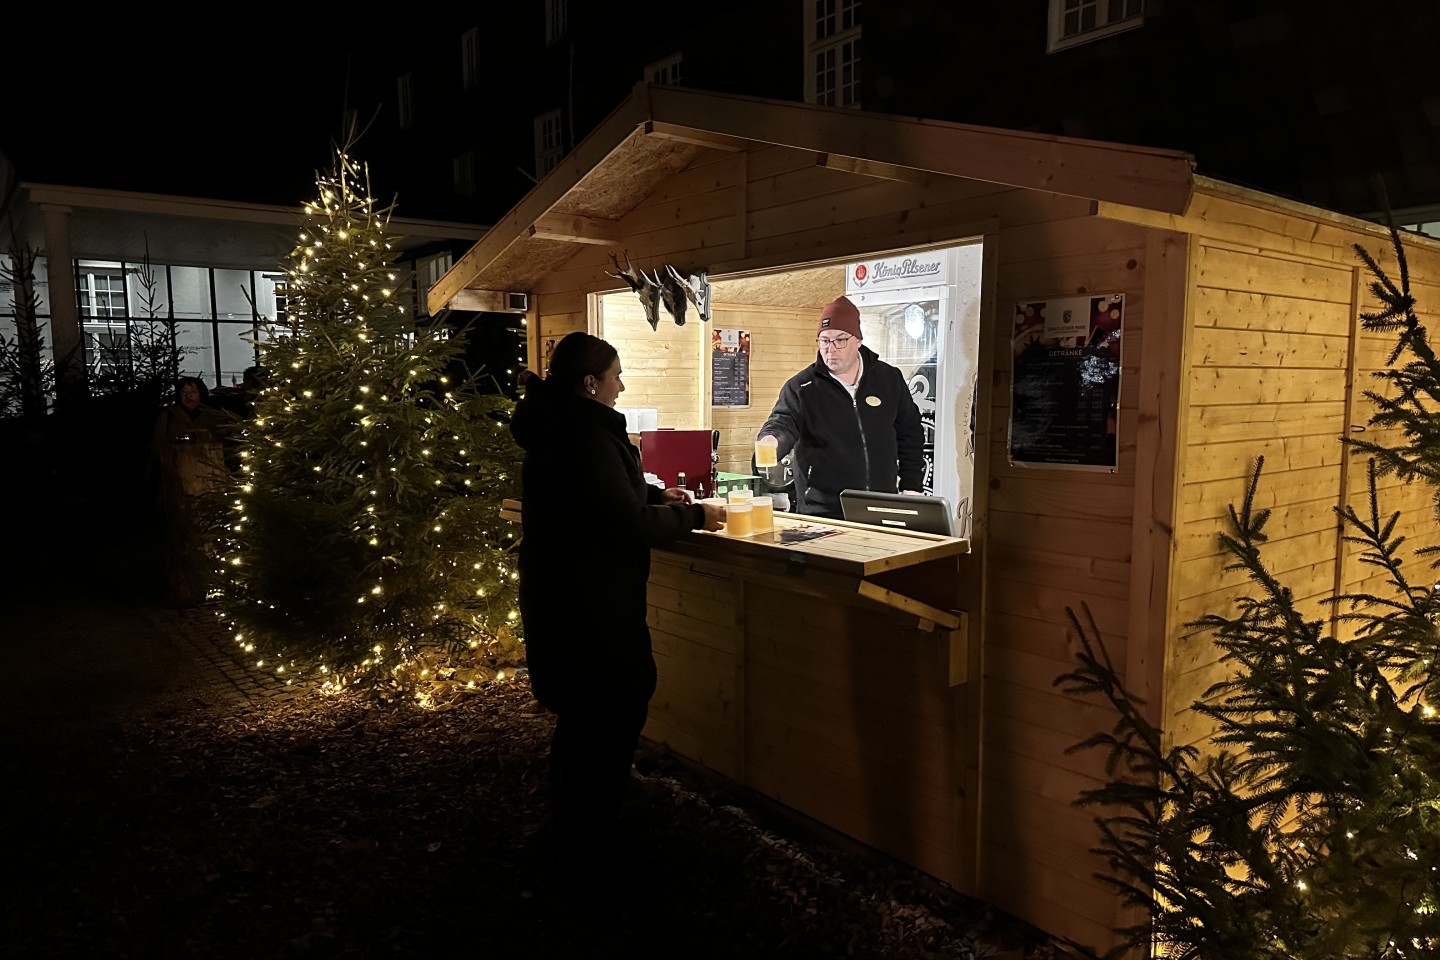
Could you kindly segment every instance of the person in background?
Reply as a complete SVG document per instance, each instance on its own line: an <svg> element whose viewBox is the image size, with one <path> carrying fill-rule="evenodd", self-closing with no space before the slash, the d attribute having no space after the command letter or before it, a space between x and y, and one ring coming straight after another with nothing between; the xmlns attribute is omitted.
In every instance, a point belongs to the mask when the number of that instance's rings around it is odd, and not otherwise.
<svg viewBox="0 0 1440 960"><path fill-rule="evenodd" d="M268 384L269 378L269 371L264 366L254 365L245 369L240 389L241 399L240 415L248 419L254 417L256 404L261 393Z"/></svg>
<svg viewBox="0 0 1440 960"><path fill-rule="evenodd" d="M790 453L796 499L792 508L796 513L841 520L840 492L848 488L919 495L923 489L924 469L922 416L900 371L863 345L858 307L844 295L823 307L817 329L818 359L785 383L769 416L757 433L757 442L776 446L777 459Z"/></svg>
<svg viewBox="0 0 1440 960"><path fill-rule="evenodd" d="M724 520L723 506L693 502L681 488L662 490L645 482L636 448L627 439L625 417L613 408L624 387L620 358L611 343L578 331L556 344L547 377L531 376L511 421L512 435L525 453L522 469L522 539L519 550L519 600L530 681L535 698L556 717L548 758L555 848L560 884L605 882L599 871L620 847L619 816L640 735L657 680L648 625L646 595L651 549L694 529L719 530Z"/></svg>
<svg viewBox="0 0 1440 960"><path fill-rule="evenodd" d="M158 473L158 499L164 527L164 577L167 599L177 606L193 606L203 601L208 579L203 537L196 513L198 497L219 489L226 478L222 441L232 420L230 415L207 404L208 391L203 381L194 377L179 378L174 402L156 416L152 439L152 462Z"/></svg>
<svg viewBox="0 0 1440 960"><path fill-rule="evenodd" d="M210 394L209 401L211 405L231 413L241 419L249 419L254 416L255 406L260 394L268 382L268 371L263 366L255 365L245 369L242 376L242 382L237 386L219 387Z"/></svg>
<svg viewBox="0 0 1440 960"><path fill-rule="evenodd" d="M225 465L231 474L239 474L241 466L239 448L246 425L255 418L257 403L269 380L268 370L262 366L256 365L245 369L239 387L217 388L211 395L211 403L231 416L231 420L221 437L223 445Z"/></svg>

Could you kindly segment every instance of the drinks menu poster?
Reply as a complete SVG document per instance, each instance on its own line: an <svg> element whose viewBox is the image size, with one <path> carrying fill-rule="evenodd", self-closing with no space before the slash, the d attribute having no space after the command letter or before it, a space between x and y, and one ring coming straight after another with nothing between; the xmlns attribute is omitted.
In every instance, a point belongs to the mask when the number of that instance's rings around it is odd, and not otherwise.
<svg viewBox="0 0 1440 960"><path fill-rule="evenodd" d="M712 329L711 353L712 407L748 407L750 403L749 365L751 342L749 330L721 329Z"/></svg>
<svg viewBox="0 0 1440 960"><path fill-rule="evenodd" d="M1124 294L1111 294L1016 302L1012 332L1012 397L1009 430L1009 458L1011 465L1116 471L1118 458L1118 415Z"/></svg>

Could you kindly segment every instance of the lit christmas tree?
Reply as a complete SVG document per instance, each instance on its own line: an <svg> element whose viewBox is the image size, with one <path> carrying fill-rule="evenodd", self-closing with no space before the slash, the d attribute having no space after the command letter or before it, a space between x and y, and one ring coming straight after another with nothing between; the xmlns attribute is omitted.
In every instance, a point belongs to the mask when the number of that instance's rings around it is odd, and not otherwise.
<svg viewBox="0 0 1440 960"><path fill-rule="evenodd" d="M220 612L251 663L289 679L325 679L326 688L422 691L434 680L472 679L520 658L514 548L519 529L499 516L502 498L516 494L520 454L506 426L514 402L499 393L479 393L473 376L452 377L464 350L442 325L418 326L396 296L397 273L387 228L393 205L378 210L370 194L367 169L340 147L329 175L317 174L318 200L306 205L307 222L286 264L285 317L265 331L257 346L270 379L238 444L240 468L215 540Z"/></svg>

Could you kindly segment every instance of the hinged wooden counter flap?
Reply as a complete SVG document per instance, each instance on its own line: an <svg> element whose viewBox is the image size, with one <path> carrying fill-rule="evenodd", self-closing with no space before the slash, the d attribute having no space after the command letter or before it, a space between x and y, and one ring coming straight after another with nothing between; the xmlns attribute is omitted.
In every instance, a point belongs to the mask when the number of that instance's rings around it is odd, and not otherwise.
<svg viewBox="0 0 1440 960"><path fill-rule="evenodd" d="M742 537L696 530L657 549L707 562L736 576L761 579L790 591L840 599L857 596L916 617L922 629L959 630L962 620L948 593L926 596L923 591L899 590L892 575L884 585L870 579L881 574L954 558L969 552L969 540L904 530L894 530L840 520L820 520L795 514L776 513L774 529ZM507 499L502 503L501 518L519 522L523 511L520 500ZM816 533L815 539L789 540L787 534Z"/></svg>
<svg viewBox="0 0 1440 960"><path fill-rule="evenodd" d="M863 577L969 553L969 540L903 530L895 530L840 520L824 520L787 513L775 513L775 530L740 537L697 531L667 546L668 551L689 555L752 560L762 565L803 563L807 568ZM826 534L815 539L786 542L784 534L808 529Z"/></svg>
<svg viewBox="0 0 1440 960"><path fill-rule="evenodd" d="M721 532L694 531L664 548L672 552L712 559L752 558L762 563L802 564L809 568L863 577L969 553L970 540L905 530L895 530L841 520L824 520L793 514L776 512L775 529L740 538ZM508 497L502 501L501 518L519 523L522 515L522 501ZM783 533L807 529L826 534L809 540L787 541Z"/></svg>

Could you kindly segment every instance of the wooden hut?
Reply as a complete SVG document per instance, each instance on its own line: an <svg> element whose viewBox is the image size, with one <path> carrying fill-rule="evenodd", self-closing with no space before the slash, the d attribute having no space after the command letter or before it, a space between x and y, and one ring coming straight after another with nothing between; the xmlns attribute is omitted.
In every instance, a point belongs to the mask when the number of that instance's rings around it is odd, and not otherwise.
<svg viewBox="0 0 1440 960"><path fill-rule="evenodd" d="M1337 439L1367 421L1367 374L1384 364L1390 340L1361 331L1368 280L1353 243L1390 262L1387 231L1374 224L1195 175L1189 156L1161 150L642 85L432 288L429 308L490 309L510 292L527 293L531 367L541 367L546 343L575 329L596 332L621 346L630 403L658 409L662 426L721 430L720 467L746 473L749 445L782 381L811 360L818 307L846 289L846 267L864 259L963 246L976 257L973 429L960 392L942 397L937 423L956 451L973 435L974 457L936 460L936 475L967 468L968 549L886 566L872 559L818 576L705 541L658 552L650 599L662 678L646 736L1052 933L1098 951L1109 947L1124 911L1099 882L1092 817L1072 802L1101 779L1100 756L1065 749L1113 720L1107 707L1060 693L1052 681L1074 666L1066 610L1086 602L1127 682L1176 741L1200 742L1208 733L1187 705L1220 674L1210 639L1183 626L1202 613L1228 609L1244 577L1225 572L1216 536L1260 454L1268 465L1258 502L1275 509L1267 558L1299 597L1311 603L1373 577L1340 538L1332 508L1363 492L1366 471ZM1021 449L1020 368L1028 307L1103 296L1124 307L1113 464L1066 462L1065 449ZM649 327L609 256L627 254L644 269L666 264L706 272L714 294L710 320ZM746 330L753 344L749 406L715 405L708 355L712 329ZM1413 287L1431 322L1440 304L1440 243L1416 236L1408 250ZM1439 541L1420 488L1389 487L1385 504L1404 511L1415 546Z"/></svg>

